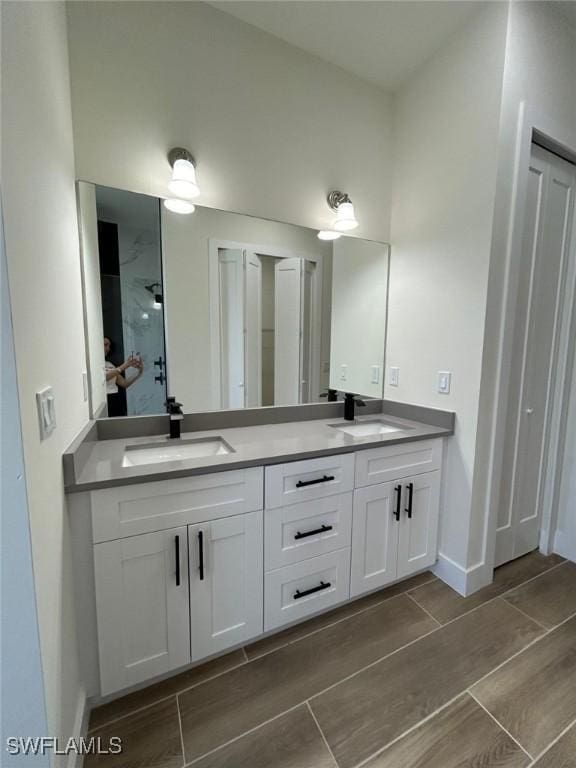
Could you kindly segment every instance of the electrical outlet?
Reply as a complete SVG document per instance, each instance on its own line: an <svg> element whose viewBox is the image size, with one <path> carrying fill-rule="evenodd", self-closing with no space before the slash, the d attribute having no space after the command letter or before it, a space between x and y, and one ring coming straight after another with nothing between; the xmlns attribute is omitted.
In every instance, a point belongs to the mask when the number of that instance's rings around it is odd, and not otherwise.
<svg viewBox="0 0 576 768"><path fill-rule="evenodd" d="M395 387L399 386L399 367L390 367L389 372L389 382L390 386L395 386Z"/></svg>
<svg viewBox="0 0 576 768"><path fill-rule="evenodd" d="M447 371L438 371L438 393L443 394L449 394L451 387L451 372Z"/></svg>

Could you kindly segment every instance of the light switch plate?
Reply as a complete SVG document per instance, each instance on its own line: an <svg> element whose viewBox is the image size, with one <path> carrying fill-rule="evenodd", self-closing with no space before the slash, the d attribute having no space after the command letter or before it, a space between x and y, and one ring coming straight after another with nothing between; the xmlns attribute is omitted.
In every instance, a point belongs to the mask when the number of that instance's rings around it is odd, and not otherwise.
<svg viewBox="0 0 576 768"><path fill-rule="evenodd" d="M371 383L374 384L378 384L380 380L380 366L378 365L373 365L371 368Z"/></svg>
<svg viewBox="0 0 576 768"><path fill-rule="evenodd" d="M399 367L390 367L389 372L389 382L390 386L399 386Z"/></svg>
<svg viewBox="0 0 576 768"><path fill-rule="evenodd" d="M451 387L451 372L447 371L438 371L438 393L443 394L449 394Z"/></svg>
<svg viewBox="0 0 576 768"><path fill-rule="evenodd" d="M48 387L36 392L36 397L40 432L40 436L42 440L46 439L54 430L56 426L55 401L52 388Z"/></svg>
<svg viewBox="0 0 576 768"><path fill-rule="evenodd" d="M83 397L85 403L86 401L87 403L89 394L88 389L88 376L86 371L85 370L82 374L83 392Z"/></svg>
<svg viewBox="0 0 576 768"><path fill-rule="evenodd" d="M346 381L347 379L347 368L348 368L347 364L341 364L340 380L342 381Z"/></svg>

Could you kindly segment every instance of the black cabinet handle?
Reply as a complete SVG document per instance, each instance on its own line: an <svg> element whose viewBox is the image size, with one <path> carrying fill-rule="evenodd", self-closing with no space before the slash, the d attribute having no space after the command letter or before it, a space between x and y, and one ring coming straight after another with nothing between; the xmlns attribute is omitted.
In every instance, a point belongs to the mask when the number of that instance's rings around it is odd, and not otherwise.
<svg viewBox="0 0 576 768"><path fill-rule="evenodd" d="M411 481L411 483L407 484L406 488L408 489L408 506L404 509L410 519L412 518L413 502L413 495L414 485Z"/></svg>
<svg viewBox="0 0 576 768"><path fill-rule="evenodd" d="M295 600L299 599L322 590L332 587L330 582L325 582L321 581L320 585L304 591L297 590L293 596Z"/></svg>
<svg viewBox="0 0 576 768"><path fill-rule="evenodd" d="M297 540L301 539L317 534L329 531L333 529L333 526L329 525L325 525L323 524L320 528L305 532L304 533L298 532L294 535L294 539Z"/></svg>
<svg viewBox="0 0 576 768"><path fill-rule="evenodd" d="M175 564L176 562L175 574L176 586L180 586L181 582L180 563L180 539L179 535L175 535Z"/></svg>
<svg viewBox="0 0 576 768"><path fill-rule="evenodd" d="M300 488L326 482L332 481L336 478L333 476L324 475L322 478L306 481L298 481L296 484L296 488Z"/></svg>
<svg viewBox="0 0 576 768"><path fill-rule="evenodd" d="M198 531L198 539L199 561L199 576L200 580L204 580L204 552L203 531Z"/></svg>
<svg viewBox="0 0 576 768"><path fill-rule="evenodd" d="M397 485L394 490L396 494L396 507L393 513L396 521L400 520L401 495L402 487L401 485Z"/></svg>

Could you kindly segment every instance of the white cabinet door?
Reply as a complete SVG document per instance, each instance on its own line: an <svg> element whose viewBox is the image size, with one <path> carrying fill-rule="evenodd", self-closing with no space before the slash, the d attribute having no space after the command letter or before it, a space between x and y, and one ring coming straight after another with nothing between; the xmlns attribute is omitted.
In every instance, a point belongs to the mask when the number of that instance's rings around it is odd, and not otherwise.
<svg viewBox="0 0 576 768"><path fill-rule="evenodd" d="M402 480L402 507L399 533L397 577L400 579L429 567L437 560L437 543L439 516L440 471L410 477Z"/></svg>
<svg viewBox="0 0 576 768"><path fill-rule="evenodd" d="M384 586L397 578L398 522L400 483L386 483L358 489L354 492L353 512L351 581L351 598Z"/></svg>
<svg viewBox="0 0 576 768"><path fill-rule="evenodd" d="M188 596L188 551L186 526L169 530L135 536L94 545L96 595L102 695L106 695L190 663L190 630Z"/></svg>
<svg viewBox="0 0 576 768"><path fill-rule="evenodd" d="M263 512L259 511L209 522L188 528L190 559L190 605L192 660L195 661L250 639L263 632Z"/></svg>

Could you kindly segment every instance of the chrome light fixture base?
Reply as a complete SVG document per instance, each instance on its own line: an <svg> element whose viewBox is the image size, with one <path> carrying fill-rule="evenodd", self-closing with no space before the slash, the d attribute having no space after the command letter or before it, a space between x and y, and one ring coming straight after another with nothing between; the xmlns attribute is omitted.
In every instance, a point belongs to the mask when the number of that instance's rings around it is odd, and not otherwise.
<svg viewBox="0 0 576 768"><path fill-rule="evenodd" d="M327 197L327 201L329 206L333 211L337 212L339 206L343 203L350 203L351 201L348 194L342 192L337 190L334 190L329 193Z"/></svg>
<svg viewBox="0 0 576 768"><path fill-rule="evenodd" d="M175 147L168 152L168 162L172 168L177 160L185 160L191 163L196 168L196 163L195 159L191 153L187 149L180 147Z"/></svg>

